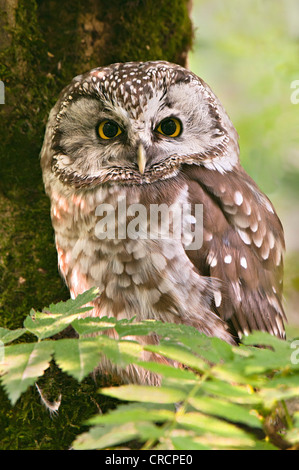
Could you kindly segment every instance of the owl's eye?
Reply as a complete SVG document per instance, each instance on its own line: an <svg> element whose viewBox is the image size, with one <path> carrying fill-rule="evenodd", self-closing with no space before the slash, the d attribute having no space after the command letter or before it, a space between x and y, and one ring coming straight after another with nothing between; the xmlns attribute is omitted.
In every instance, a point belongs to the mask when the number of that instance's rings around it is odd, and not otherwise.
<svg viewBox="0 0 299 470"><path fill-rule="evenodd" d="M103 120L97 127L97 131L100 138L106 140L111 139L116 137L122 133L122 131L120 127L115 121L109 120Z"/></svg>
<svg viewBox="0 0 299 470"><path fill-rule="evenodd" d="M178 119L174 118L167 118L163 120L162 120L155 130L161 134L170 137L175 137L179 136L182 130L182 125L180 121Z"/></svg>

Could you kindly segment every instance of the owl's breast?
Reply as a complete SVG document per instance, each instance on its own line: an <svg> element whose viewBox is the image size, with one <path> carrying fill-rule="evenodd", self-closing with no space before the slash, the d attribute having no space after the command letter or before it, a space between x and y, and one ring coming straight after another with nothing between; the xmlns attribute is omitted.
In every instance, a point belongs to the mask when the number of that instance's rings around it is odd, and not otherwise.
<svg viewBox="0 0 299 470"><path fill-rule="evenodd" d="M68 286L73 297L93 286L99 287L101 293L92 314L99 316L115 316L119 318L130 318L134 316L140 319L153 318L165 321L181 321L182 316L191 317L198 314L200 304L204 310L209 308L211 296L211 284L197 272L185 252L185 245L190 233L183 230L192 219L189 210L184 213L183 208L188 199L186 187L181 185L173 198L162 203L160 190L159 200L153 199L143 188L109 187L90 192L75 194L67 198L60 196L52 197L52 219L55 232L59 268ZM171 212L166 211L171 205ZM202 296L201 289L205 292Z"/></svg>

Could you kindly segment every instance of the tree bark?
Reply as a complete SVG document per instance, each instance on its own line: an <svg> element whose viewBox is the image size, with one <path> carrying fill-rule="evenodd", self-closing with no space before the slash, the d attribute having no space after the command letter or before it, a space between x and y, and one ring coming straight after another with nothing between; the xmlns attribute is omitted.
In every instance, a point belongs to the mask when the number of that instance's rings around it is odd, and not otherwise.
<svg viewBox="0 0 299 470"><path fill-rule="evenodd" d="M0 327L13 328L21 327L24 319L32 307L40 309L52 302L68 298L69 294L58 273L56 252L50 218L49 203L43 188L39 159L39 155L48 114L58 97L60 91L76 75L97 66L118 62L161 59L186 65L188 52L192 44L193 31L189 15L191 4L190 0L95 0L64 2L56 0L0 0L0 78L5 84L5 104L0 107ZM88 381L80 387L68 378L69 391L64 398L71 401L63 417L54 423L49 419L46 438L44 419L49 418L39 403L38 396L34 390L28 391L20 401L20 412L12 411L2 390L0 390L1 411L0 416L0 448L67 448L88 413L75 412L72 406L74 386L82 402L91 392L89 387L94 388ZM34 406L35 425L32 430L26 418L33 413ZM94 402L89 408L89 414L95 412ZM7 421L9 414L13 417L9 425ZM57 439L60 431L63 435L63 439Z"/></svg>

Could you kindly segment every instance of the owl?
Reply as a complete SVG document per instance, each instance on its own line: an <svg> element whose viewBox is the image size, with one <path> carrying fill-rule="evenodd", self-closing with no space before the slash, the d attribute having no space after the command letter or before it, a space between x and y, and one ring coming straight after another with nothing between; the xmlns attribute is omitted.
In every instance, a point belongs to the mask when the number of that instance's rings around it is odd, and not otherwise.
<svg viewBox="0 0 299 470"><path fill-rule="evenodd" d="M207 335L220 338L230 343L238 342L253 329L267 331L280 338L284 338L284 313L282 305L282 282L284 239L282 226L271 203L240 165L237 132L221 103L206 83L190 71L180 66L163 61L118 63L97 68L76 77L63 91L50 113L41 154L41 163L45 188L51 202L51 217L55 235L59 269L73 297L94 286L99 287L99 296L93 304L90 315L141 320L150 319L190 325ZM133 366L126 371L126 380L146 382L146 376ZM154 335L143 341L158 342Z"/></svg>

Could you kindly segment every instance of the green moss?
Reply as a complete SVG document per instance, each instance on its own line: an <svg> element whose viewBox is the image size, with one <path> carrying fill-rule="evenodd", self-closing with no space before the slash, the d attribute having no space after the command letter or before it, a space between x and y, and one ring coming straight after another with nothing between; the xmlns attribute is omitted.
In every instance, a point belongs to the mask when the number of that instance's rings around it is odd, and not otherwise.
<svg viewBox="0 0 299 470"><path fill-rule="evenodd" d="M43 395L49 402L53 402L61 397L61 402L58 413L51 414L43 403L36 387L31 387L23 394L14 407L11 406L3 390L0 389L1 412L0 417L0 450L68 450L76 436L87 429L84 422L93 415L100 411L104 412L114 406L114 402L97 394L98 384L91 378L85 380L80 384L75 380L60 371L53 363L42 379L38 380L38 385Z"/></svg>
<svg viewBox="0 0 299 470"><path fill-rule="evenodd" d="M109 2L103 2L103 9L101 16L107 18L107 23L111 25L111 36L109 41L106 46L103 59L104 63L146 60L166 60L184 65L186 58L186 52L191 47L193 35L191 23L186 6L187 2L178 0L168 0L164 1L158 0L147 1L135 0L121 2L118 0L113 0Z"/></svg>
<svg viewBox="0 0 299 470"><path fill-rule="evenodd" d="M185 65L187 52L191 47L193 39L193 33L191 21L188 14L188 0L112 0L108 2L104 0L88 0L83 3L78 0L66 3L61 10L59 0L39 0L38 5L39 22L42 27L49 52L51 53L50 66L51 73L62 78L67 78L66 83L73 76L91 68L115 62L158 60L166 60ZM63 24L63 31L59 28Z"/></svg>
<svg viewBox="0 0 299 470"><path fill-rule="evenodd" d="M11 328L19 326L31 307L41 308L50 301L66 296L67 292L57 271L53 233L50 225L49 204L43 189L39 159L47 113L53 102L49 92L53 79L46 72L48 62L46 47L37 22L35 1L30 0L21 2L16 14L16 25L10 47L1 52L1 74L6 86L6 103L1 109L0 149L1 167L1 182L0 205L2 212L2 222L0 246L0 324Z"/></svg>
<svg viewBox="0 0 299 470"><path fill-rule="evenodd" d="M53 84L48 93L56 100L61 89L70 82L73 77L85 71L82 65L82 59L85 55L85 42L80 32L80 28L81 18L84 11L88 11L88 2L83 2L79 0L75 0L63 3L63 8L61 8L61 1L57 0L37 0L38 7L37 12L38 22L40 29L43 33L43 37L47 47L47 74L51 76L53 80Z"/></svg>

